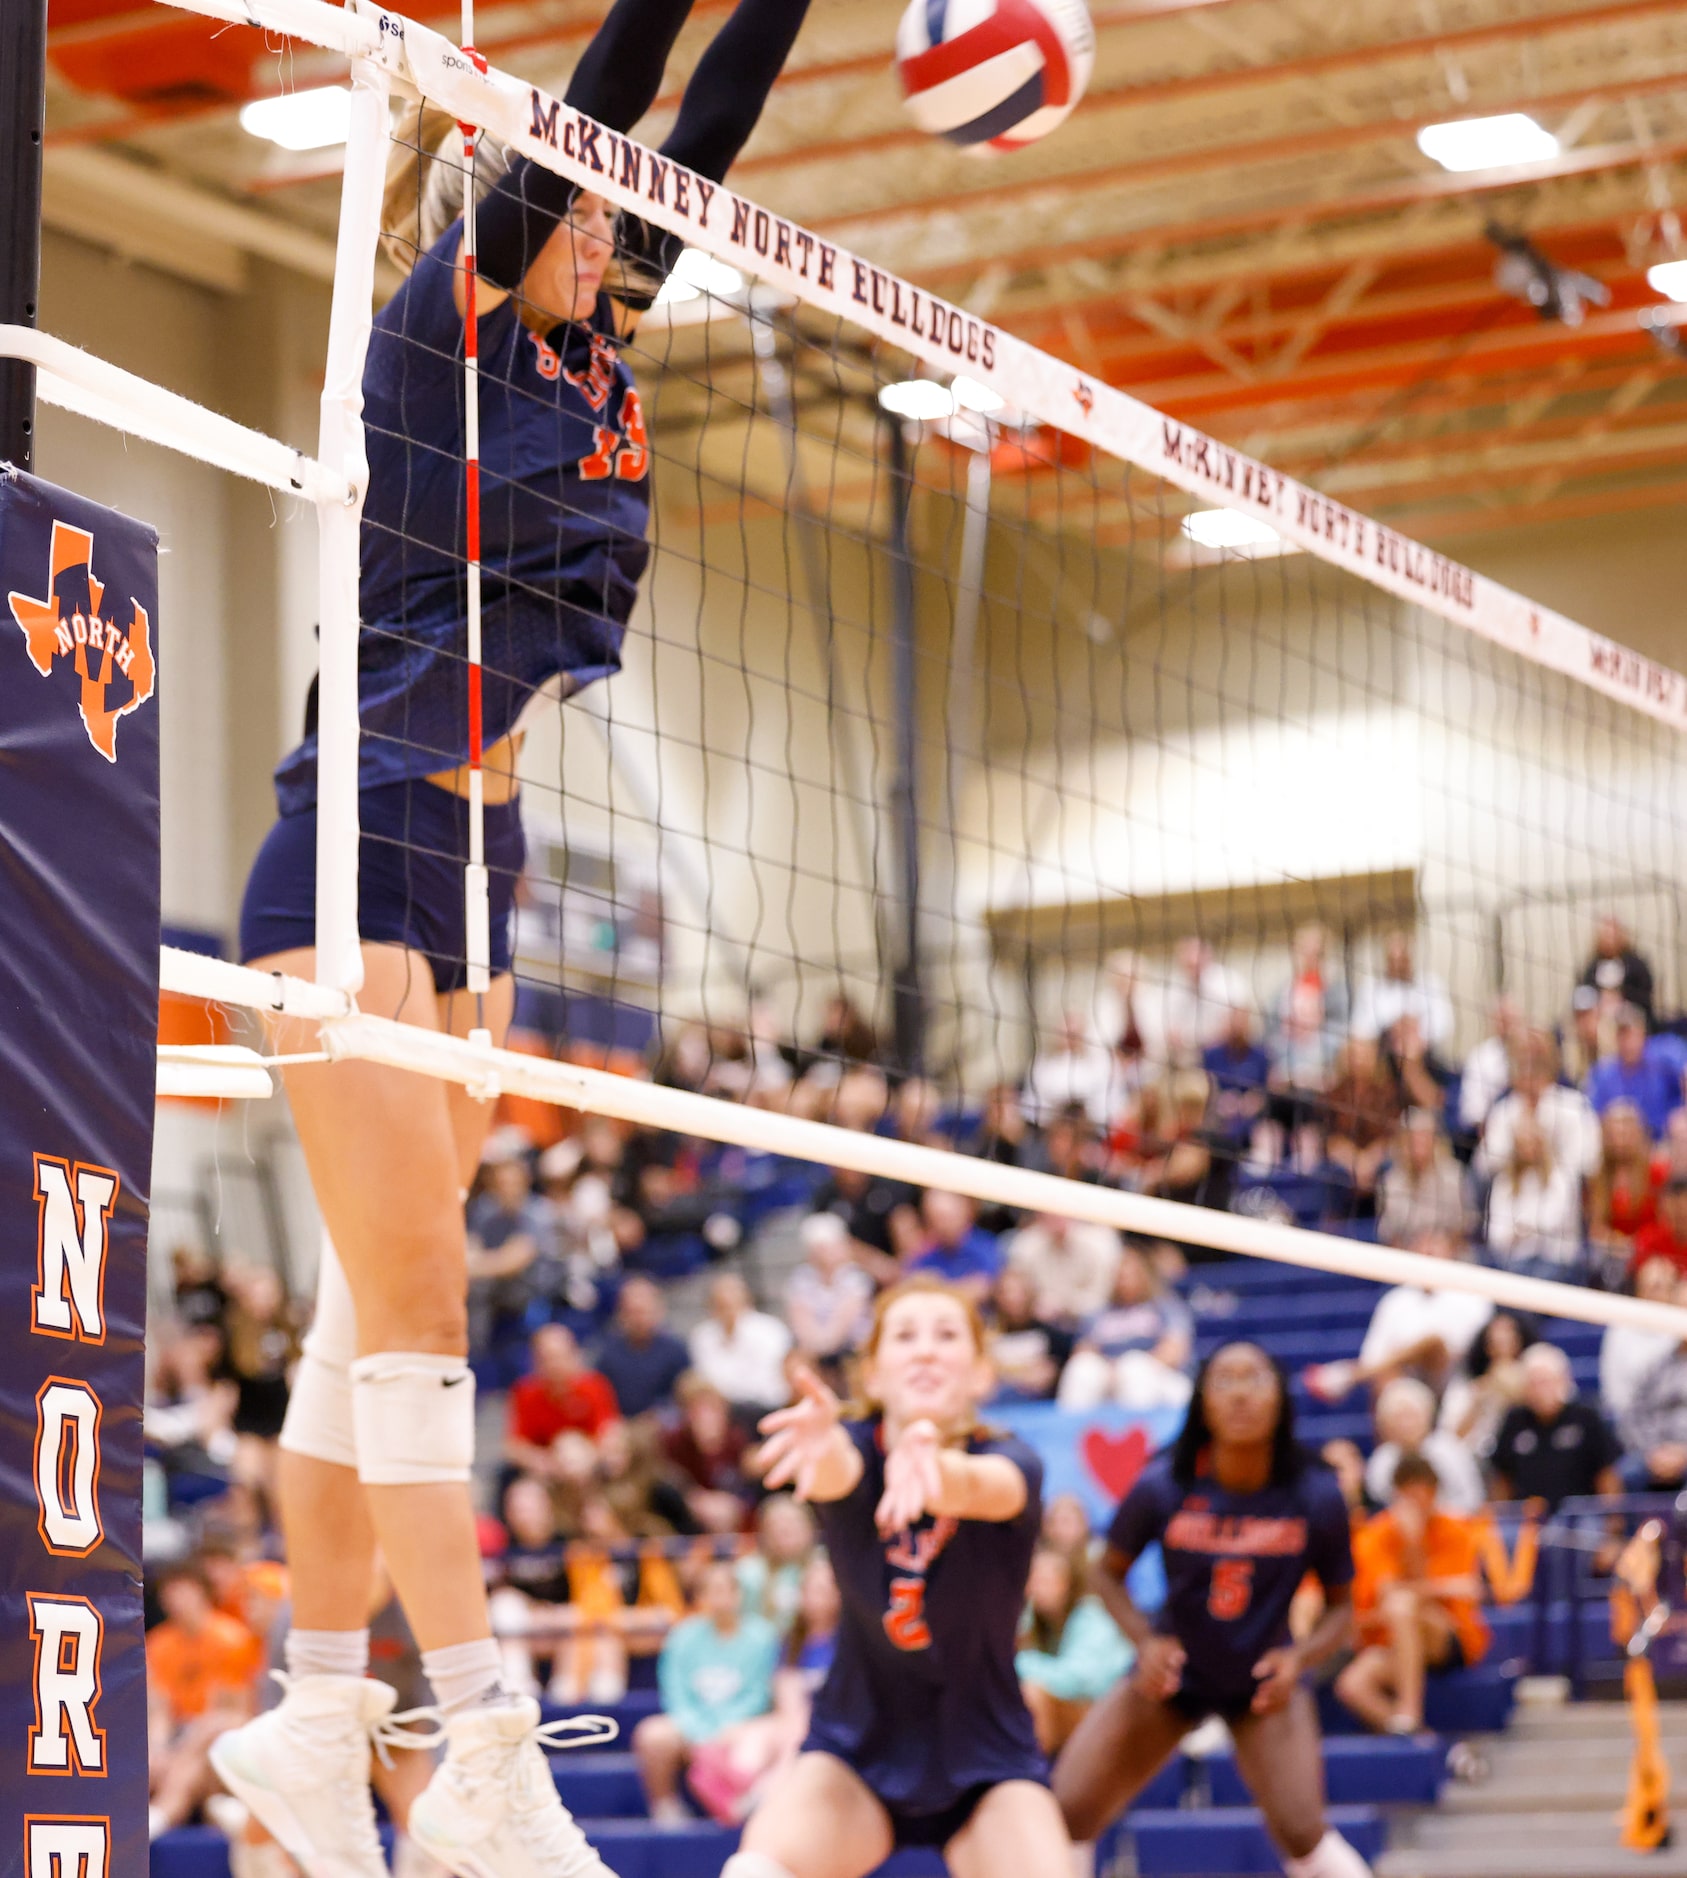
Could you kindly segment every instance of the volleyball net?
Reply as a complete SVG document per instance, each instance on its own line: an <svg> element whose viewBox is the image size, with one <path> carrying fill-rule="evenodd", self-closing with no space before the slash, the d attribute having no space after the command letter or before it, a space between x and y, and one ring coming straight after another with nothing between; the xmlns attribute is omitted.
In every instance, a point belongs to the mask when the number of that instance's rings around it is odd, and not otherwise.
<svg viewBox="0 0 1687 1878"><path fill-rule="evenodd" d="M1395 1281L1476 1290L1522 1310L1687 1330L1674 1309L1303 1230L1258 1179L1251 1211L1231 1206L1261 1155L1277 1163L1357 1055L1382 1053L1417 1101L1483 1033L1501 991L1542 1027L1565 1016L1595 918L1617 914L1661 956L1660 1007L1676 997L1687 681L1014 336L1012 304L956 306L794 218L684 168L394 12L309 0L194 0L188 9L345 53L353 91L320 448L309 460L32 334L5 338L43 368L42 395L312 501L321 527L317 985L165 950L167 991L318 1020L325 1050L639 1124L1177 1241ZM529 859L518 887L515 958L525 1050L421 1032L358 1006L359 603L367 450L361 390L379 242L412 244L429 190L449 205L478 166L458 122L565 178L683 248L622 359L636 387L596 439L604 481L650 480L650 564L615 674L527 713L519 776ZM918 1088L929 1111L974 1115L992 1088L1024 1082L1045 1123L1069 1120L1122 1172L1116 1185L950 1150L959 1126L880 1130L888 1090ZM466 724L487 688L519 678L465 530L424 544L466 609L478 583L484 634L455 650ZM470 409L497 400L509 425L554 423L507 364L594 379L614 358L563 359L544 334L517 327L505 351L484 347ZM461 343L400 324L396 401L461 384ZM268 1090L271 1070L256 1051L184 1051L160 1073L220 1094ZM480 513L567 531L568 505L484 466ZM660 1082L572 1060L581 1030L665 1055ZM1131 1191L1132 1173L1197 1136L1210 1169L1194 1186ZM398 719L378 734L441 771L459 766L458 738ZM1210 1053L1230 1043L1239 1063L1275 1031L1279 1048L1255 1101ZM439 476L466 514L466 464L416 451L409 474ZM1325 935L1314 1009L1304 985L1308 928ZM462 959L473 985L487 962L471 907Z"/></svg>

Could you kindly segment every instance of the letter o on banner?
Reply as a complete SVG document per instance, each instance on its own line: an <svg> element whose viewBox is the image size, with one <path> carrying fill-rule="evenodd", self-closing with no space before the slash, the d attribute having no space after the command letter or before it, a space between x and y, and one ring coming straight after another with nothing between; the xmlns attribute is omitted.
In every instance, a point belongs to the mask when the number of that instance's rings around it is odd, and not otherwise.
<svg viewBox="0 0 1687 1878"><path fill-rule="evenodd" d="M87 1384L55 1377L43 1386L37 1397L36 1476L40 1535L49 1552L59 1557L87 1557L103 1537L98 1504L101 1403Z"/></svg>

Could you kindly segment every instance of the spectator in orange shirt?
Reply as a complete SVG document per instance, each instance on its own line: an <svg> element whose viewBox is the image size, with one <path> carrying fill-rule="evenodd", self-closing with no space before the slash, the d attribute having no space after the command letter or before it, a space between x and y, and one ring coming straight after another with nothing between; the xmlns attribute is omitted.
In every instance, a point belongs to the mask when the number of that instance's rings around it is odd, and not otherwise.
<svg viewBox="0 0 1687 1878"><path fill-rule="evenodd" d="M555 1478L558 1470L553 1448L560 1435L570 1432L582 1433L594 1440L607 1424L620 1418L614 1391L607 1379L586 1365L573 1334L561 1324L541 1325L531 1339L532 1372L517 1381L510 1392L505 1457L510 1466L546 1479Z"/></svg>
<svg viewBox="0 0 1687 1878"><path fill-rule="evenodd" d="M1354 1603L1362 1647L1336 1680L1336 1695L1371 1728L1392 1734L1415 1734L1422 1726L1426 1672L1477 1663L1485 1655L1491 1638L1478 1606L1481 1588L1478 1520L1442 1511L1437 1505L1438 1479L1433 1465L1421 1455L1407 1453L1395 1469L1392 1503L1356 1533Z"/></svg>
<svg viewBox="0 0 1687 1878"><path fill-rule="evenodd" d="M157 1582L157 1594L166 1616L147 1636L151 1799L149 1825L152 1838L187 1821L217 1785L207 1754L214 1739L252 1714L256 1681L264 1662L261 1642L244 1624L214 1608L209 1580L198 1561L185 1561L166 1568Z"/></svg>

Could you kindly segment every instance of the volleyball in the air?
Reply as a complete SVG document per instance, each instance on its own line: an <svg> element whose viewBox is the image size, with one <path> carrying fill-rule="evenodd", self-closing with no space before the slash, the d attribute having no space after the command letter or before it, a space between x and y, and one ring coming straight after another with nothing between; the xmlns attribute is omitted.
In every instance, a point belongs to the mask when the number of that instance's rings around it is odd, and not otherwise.
<svg viewBox="0 0 1687 1878"><path fill-rule="evenodd" d="M978 154L1014 150L1046 136L1067 117L1083 95L1094 62L1095 34L1084 0L909 0L897 33L896 56L907 108L917 126Z"/></svg>

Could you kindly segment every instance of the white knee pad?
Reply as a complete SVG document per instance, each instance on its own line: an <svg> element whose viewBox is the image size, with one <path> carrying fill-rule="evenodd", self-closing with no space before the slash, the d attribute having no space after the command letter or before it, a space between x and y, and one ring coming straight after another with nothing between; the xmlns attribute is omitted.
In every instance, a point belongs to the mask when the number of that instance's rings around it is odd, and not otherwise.
<svg viewBox="0 0 1687 1878"><path fill-rule="evenodd" d="M353 1418L359 1479L366 1485L414 1485L469 1481L473 1458L475 1382L465 1358L424 1353L385 1352L357 1359L350 1367Z"/></svg>
<svg viewBox="0 0 1687 1878"><path fill-rule="evenodd" d="M763 1854L741 1851L728 1858L721 1872L721 1878L794 1878L787 1868Z"/></svg>
<svg viewBox="0 0 1687 1878"><path fill-rule="evenodd" d="M351 1294L327 1230L322 1231L315 1313L293 1380L280 1440L281 1448L335 1465L355 1470L357 1462L349 1368L356 1355L356 1319Z"/></svg>

